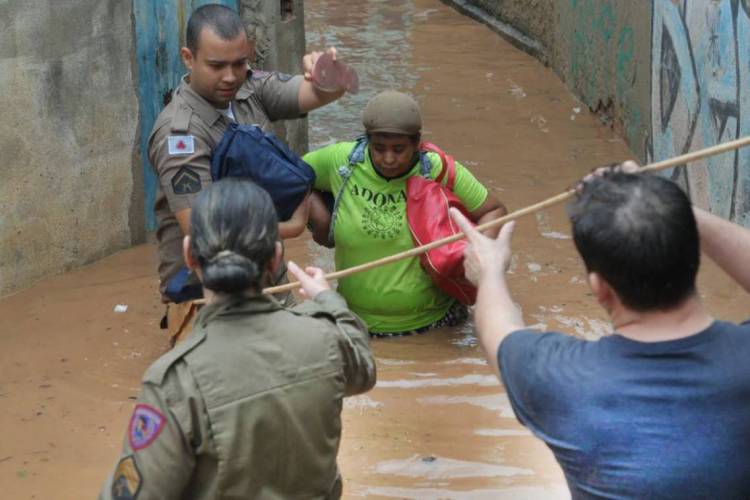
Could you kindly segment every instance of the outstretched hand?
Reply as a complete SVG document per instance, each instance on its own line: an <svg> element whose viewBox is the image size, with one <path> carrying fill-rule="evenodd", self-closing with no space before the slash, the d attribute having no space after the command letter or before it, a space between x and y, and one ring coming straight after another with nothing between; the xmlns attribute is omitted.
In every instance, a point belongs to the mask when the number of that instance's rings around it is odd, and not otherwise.
<svg viewBox="0 0 750 500"><path fill-rule="evenodd" d="M458 209L450 208L450 215L466 236L469 244L464 251L464 266L466 278L478 287L481 280L487 278L494 279L502 275L507 269L510 263L512 253L510 243L516 222L512 221L503 225L497 238L492 239L482 234L475 229L467 218Z"/></svg>
<svg viewBox="0 0 750 500"><path fill-rule="evenodd" d="M325 52L319 51L312 51L304 56L302 61L303 67L303 75L306 81L313 81L313 70L318 60ZM330 47L326 49L325 53L330 54L333 60L335 61L337 56L337 51L335 47Z"/></svg>
<svg viewBox="0 0 750 500"><path fill-rule="evenodd" d="M330 286L325 277L322 269L315 267L306 267L304 271L292 261L288 261L288 271L300 282L302 287L300 292L303 297L314 299L321 291L330 290Z"/></svg>

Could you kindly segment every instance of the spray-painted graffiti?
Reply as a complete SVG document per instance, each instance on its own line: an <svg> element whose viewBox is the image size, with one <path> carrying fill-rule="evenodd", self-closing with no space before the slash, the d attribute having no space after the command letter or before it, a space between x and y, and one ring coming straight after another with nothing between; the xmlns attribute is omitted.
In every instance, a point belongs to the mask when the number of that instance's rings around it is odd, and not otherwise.
<svg viewBox="0 0 750 500"><path fill-rule="evenodd" d="M652 32L652 105L651 125L652 131L651 156L657 160L738 138L750 134L750 10L747 0L713 0L709 2L690 0L654 0L653 5ZM689 169L679 168L668 174L689 191L694 202L726 217L750 226L750 150L745 149L711 158Z"/></svg>
<svg viewBox="0 0 750 500"><path fill-rule="evenodd" d="M571 84L586 104L606 117L611 114L617 116L623 126L621 130L629 143L635 147L645 142L645 134L638 102L638 92L636 84L638 76L637 67L635 32L626 16L620 15L628 9L621 9L614 0L571 0L570 5L574 15L574 22L571 49ZM615 61L609 62L611 54L615 54ZM614 87L611 68L614 64Z"/></svg>

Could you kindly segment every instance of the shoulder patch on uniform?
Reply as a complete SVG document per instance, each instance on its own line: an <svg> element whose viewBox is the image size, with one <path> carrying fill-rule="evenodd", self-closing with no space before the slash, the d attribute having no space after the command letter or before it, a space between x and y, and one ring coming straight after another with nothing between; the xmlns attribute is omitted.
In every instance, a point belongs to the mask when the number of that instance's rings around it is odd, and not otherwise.
<svg viewBox="0 0 750 500"><path fill-rule="evenodd" d="M171 182L174 193L179 195L196 193L200 191L202 187L201 182L200 175L191 168L187 166L183 166L179 170L176 175L172 178Z"/></svg>
<svg viewBox="0 0 750 500"><path fill-rule="evenodd" d="M194 153L195 149L194 144L194 136L190 135L172 135L168 137L168 151L169 155L185 155Z"/></svg>
<svg viewBox="0 0 750 500"><path fill-rule="evenodd" d="M128 429L128 438L131 448L136 451L146 448L156 439L163 429L166 423L166 419L163 414L153 407L146 404L138 404L135 408L130 421Z"/></svg>
<svg viewBox="0 0 750 500"><path fill-rule="evenodd" d="M252 72L250 76L252 80L258 80L266 78L270 75L270 73L266 71L258 70L252 70Z"/></svg>
<svg viewBox="0 0 750 500"><path fill-rule="evenodd" d="M135 458L131 455L120 460L114 472L111 490L111 495L114 500L135 500L140 490L142 478L135 462Z"/></svg>

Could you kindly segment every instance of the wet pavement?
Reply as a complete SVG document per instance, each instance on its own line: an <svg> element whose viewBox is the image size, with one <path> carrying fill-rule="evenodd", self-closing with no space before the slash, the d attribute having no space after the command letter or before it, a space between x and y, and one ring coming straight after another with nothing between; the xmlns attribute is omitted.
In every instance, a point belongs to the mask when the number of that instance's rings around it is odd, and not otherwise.
<svg viewBox="0 0 750 500"><path fill-rule="evenodd" d="M422 104L426 138L452 154L498 194L512 211L563 191L595 165L630 157L627 148L571 95L552 72L484 27L458 14L436 0L388 1L306 0L309 48L337 44L345 61L356 66L360 74L362 92L310 115L311 147L357 136L361 110L369 97L388 87L412 92ZM1 498L92 498L115 462L143 372L168 346L157 324L163 310L157 298L156 258L153 246L143 245L75 271L40 281L30 289L0 301L0 462ZM380 379L374 391L345 401L344 434L339 457L347 498L568 498L563 478L550 452L516 422L504 391L487 366L469 325L418 336L374 341ZM517 227L509 283L528 324L594 338L609 333L609 323L592 299L571 241L562 206L523 219ZM710 262L704 262L698 285L711 312L729 320L744 320L750 299ZM288 255L298 262L311 262L331 268L331 254L314 246L306 235L288 244ZM114 313L116 304L128 304L126 313Z"/></svg>

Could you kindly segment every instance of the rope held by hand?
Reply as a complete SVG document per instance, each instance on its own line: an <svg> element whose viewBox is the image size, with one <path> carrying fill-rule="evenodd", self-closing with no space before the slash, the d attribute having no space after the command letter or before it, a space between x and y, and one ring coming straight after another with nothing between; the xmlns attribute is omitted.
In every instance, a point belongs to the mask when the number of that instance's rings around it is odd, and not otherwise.
<svg viewBox="0 0 750 500"><path fill-rule="evenodd" d="M461 239L465 237L464 233L460 233L396 254L373 261L330 273L324 277L328 280L337 279L425 253L435 248ZM638 173L656 171L674 167L750 145L750 135L742 138L713 146L644 166L638 170ZM536 204L529 206L496 219L477 226L477 230L482 231L500 226L508 222L558 204L572 198L575 194L575 189L571 189ZM263 289L263 293L271 294L289 291L299 287L301 282L291 282L286 284Z"/></svg>

